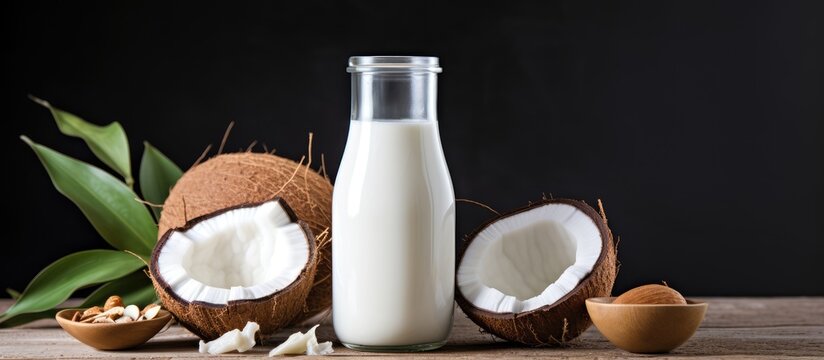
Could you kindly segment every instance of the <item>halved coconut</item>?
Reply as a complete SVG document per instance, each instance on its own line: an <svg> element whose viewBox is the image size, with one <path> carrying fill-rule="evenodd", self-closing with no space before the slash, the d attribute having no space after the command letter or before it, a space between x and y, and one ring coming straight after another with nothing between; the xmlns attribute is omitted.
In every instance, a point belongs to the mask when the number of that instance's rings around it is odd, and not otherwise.
<svg viewBox="0 0 824 360"><path fill-rule="evenodd" d="M588 205L580 201L553 198L501 216L482 226L467 238L467 243L459 257L456 278L458 303L471 320L489 332L507 340L530 345L549 345L563 343L576 337L591 325L585 306L585 299L592 297L609 296L617 273L615 247L605 218Z"/></svg>
<svg viewBox="0 0 824 360"><path fill-rule="evenodd" d="M305 304L293 323L305 321L313 325L330 312L332 300L331 261L331 234L332 185L328 178L309 168L307 162L296 162L286 158L266 153L242 152L218 155L187 170L175 184L164 203L158 225L160 237L169 229L182 226L190 219L242 204L265 201L277 195L288 202L299 219L306 222L316 237L315 242L319 258L314 284Z"/></svg>
<svg viewBox="0 0 824 360"><path fill-rule="evenodd" d="M226 209L191 220L185 226L167 231L160 239L152 255L150 270L155 287L165 308L172 312L184 326L205 340L212 340L233 329L241 328L249 321L258 322L262 334L267 335L286 325L300 313L313 282L317 259L314 237L306 224L298 220L284 200L276 198L269 201L254 203Z"/></svg>

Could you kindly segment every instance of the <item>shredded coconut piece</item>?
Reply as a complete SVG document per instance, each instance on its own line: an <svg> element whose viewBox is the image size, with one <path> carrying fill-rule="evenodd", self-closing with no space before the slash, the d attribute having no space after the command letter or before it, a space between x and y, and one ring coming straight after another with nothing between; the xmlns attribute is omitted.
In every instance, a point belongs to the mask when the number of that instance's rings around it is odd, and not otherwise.
<svg viewBox="0 0 824 360"><path fill-rule="evenodd" d="M224 334L219 338L207 343L202 340L199 343L199 353L208 353L213 355L220 354L232 351L244 352L252 348L256 343L255 338L255 334L259 329L259 324L249 321L245 326L243 330L234 329Z"/></svg>
<svg viewBox="0 0 824 360"><path fill-rule="evenodd" d="M315 332L316 328L320 325L316 325L305 333L299 332L292 334L281 344L272 350L269 354L270 357L281 355L326 355L330 354L334 351L332 345L331 341L324 342L319 344L316 337Z"/></svg>

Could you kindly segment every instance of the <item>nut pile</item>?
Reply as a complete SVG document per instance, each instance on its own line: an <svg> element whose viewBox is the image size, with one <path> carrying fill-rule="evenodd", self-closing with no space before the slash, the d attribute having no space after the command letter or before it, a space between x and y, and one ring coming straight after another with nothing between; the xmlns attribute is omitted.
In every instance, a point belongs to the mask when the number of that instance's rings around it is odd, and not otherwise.
<svg viewBox="0 0 824 360"><path fill-rule="evenodd" d="M141 310L135 305L124 306L123 302L120 296L114 295L108 298L103 307L97 306L92 307L82 312L76 312L72 318L72 321L87 323L125 323L135 321L150 320L156 317L159 313L161 307L156 304L149 304Z"/></svg>

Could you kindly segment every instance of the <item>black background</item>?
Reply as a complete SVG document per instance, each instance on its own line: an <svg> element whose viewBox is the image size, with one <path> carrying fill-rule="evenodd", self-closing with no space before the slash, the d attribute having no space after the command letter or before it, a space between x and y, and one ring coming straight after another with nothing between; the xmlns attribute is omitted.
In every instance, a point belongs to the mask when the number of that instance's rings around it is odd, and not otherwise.
<svg viewBox="0 0 824 360"><path fill-rule="evenodd" d="M315 154L325 153L329 172L335 174L347 135L350 79L344 68L349 55L412 54L440 56L444 72L440 77L439 111L441 133L457 196L481 201L503 211L549 195L604 201L612 228L620 237L621 270L615 292L643 283L664 281L688 295L824 295L822 218L824 90L824 2L779 1L587 2L498 2L488 7L473 3L362 1L228 1L213 5L197 2L32 2L3 2L2 142L5 156L5 205L12 213L2 238L1 285L21 290L40 268L72 251L108 247L74 206L55 191L33 153L17 138L21 133L65 153L99 165L81 141L60 135L47 111L25 99L29 92L96 123L121 122L129 135L135 170L146 139L187 169L209 143L217 145L229 121L238 122L226 148L238 151L256 139L292 159L306 153L307 132L315 132ZM466 233L489 216L485 211L463 203L458 209L459 232Z"/></svg>

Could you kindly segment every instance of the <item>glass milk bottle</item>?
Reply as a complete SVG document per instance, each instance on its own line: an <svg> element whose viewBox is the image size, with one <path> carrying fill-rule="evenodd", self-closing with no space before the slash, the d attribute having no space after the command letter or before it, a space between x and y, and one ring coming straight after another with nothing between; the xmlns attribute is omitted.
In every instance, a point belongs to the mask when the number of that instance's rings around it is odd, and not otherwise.
<svg viewBox="0 0 824 360"><path fill-rule="evenodd" d="M370 57L350 57L348 70L352 77L351 118L347 143L335 183L333 201L333 325L339 340L349 348L367 351L418 351L435 349L445 344L451 328L453 312L455 245L455 205L454 192L441 145L436 111L437 75L441 71L437 57L378 56Z"/></svg>

